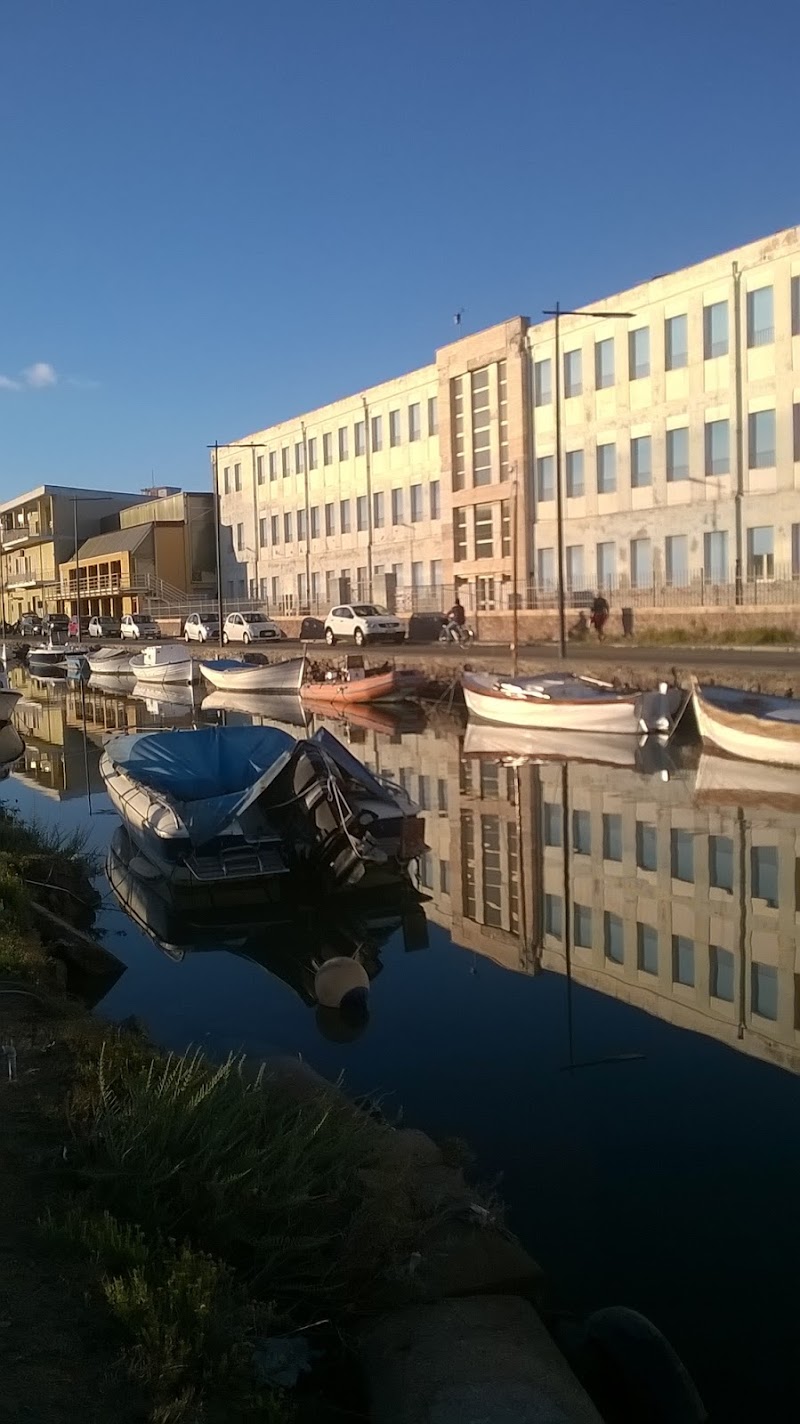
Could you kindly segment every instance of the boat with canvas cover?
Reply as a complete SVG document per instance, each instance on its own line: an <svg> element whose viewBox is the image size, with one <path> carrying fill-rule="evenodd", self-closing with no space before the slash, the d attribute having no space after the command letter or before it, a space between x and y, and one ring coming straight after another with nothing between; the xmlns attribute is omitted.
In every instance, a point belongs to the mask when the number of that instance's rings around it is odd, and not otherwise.
<svg viewBox="0 0 800 1424"><path fill-rule="evenodd" d="M216 690L233 693L296 694L301 690L307 660L302 657L279 662L262 664L230 659L203 660L200 664L200 671L207 682Z"/></svg>
<svg viewBox="0 0 800 1424"><path fill-rule="evenodd" d="M470 717L498 724L542 730L557 730L581 733L634 735L651 732L667 732L682 711L688 697L680 688L661 683L657 691L642 692L635 689L617 689L611 684L588 677L569 674L546 674L518 677L465 671L462 675L462 687Z"/></svg>
<svg viewBox="0 0 800 1424"><path fill-rule="evenodd" d="M130 657L129 669L139 683L164 684L168 683L187 684L194 681L197 673L195 664L184 648L176 646L165 646L154 644L146 647L141 653Z"/></svg>
<svg viewBox="0 0 800 1424"><path fill-rule="evenodd" d="M800 699L751 692L724 686L702 686L692 678L692 703L699 733L704 746L713 748L733 757L790 767L800 767Z"/></svg>
<svg viewBox="0 0 800 1424"><path fill-rule="evenodd" d="M87 653L87 662L90 673L104 676L119 675L128 675L130 671L131 652L126 646L107 646L94 649Z"/></svg>

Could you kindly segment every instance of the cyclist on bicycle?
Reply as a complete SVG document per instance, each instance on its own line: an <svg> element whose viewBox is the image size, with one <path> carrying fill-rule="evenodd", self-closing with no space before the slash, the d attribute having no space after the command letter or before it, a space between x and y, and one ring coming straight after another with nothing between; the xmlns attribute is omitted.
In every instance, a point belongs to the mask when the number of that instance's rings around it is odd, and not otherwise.
<svg viewBox="0 0 800 1424"><path fill-rule="evenodd" d="M464 627L466 620L465 611L457 596L456 597L453 605L446 615L446 627L448 636L454 640L458 640L460 636L460 630Z"/></svg>

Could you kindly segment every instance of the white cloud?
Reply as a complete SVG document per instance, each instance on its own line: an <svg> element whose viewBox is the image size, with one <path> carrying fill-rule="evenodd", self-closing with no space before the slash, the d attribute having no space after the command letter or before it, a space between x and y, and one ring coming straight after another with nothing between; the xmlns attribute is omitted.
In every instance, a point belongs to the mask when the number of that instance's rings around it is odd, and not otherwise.
<svg viewBox="0 0 800 1424"><path fill-rule="evenodd" d="M17 381L4 375L0 375L0 390L20 390L20 382Z"/></svg>
<svg viewBox="0 0 800 1424"><path fill-rule="evenodd" d="M30 388L41 389L53 386L57 383L58 377L54 368L49 362L37 362L24 369L23 375L25 382Z"/></svg>

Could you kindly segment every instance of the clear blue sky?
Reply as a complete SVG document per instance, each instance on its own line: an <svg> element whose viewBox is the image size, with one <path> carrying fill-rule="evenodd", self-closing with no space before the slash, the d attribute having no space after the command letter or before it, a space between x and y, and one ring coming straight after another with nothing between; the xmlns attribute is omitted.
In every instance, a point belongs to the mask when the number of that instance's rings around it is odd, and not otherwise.
<svg viewBox="0 0 800 1424"><path fill-rule="evenodd" d="M556 299L575 306L799 221L798 6L795 0L754 6L741 0L580 0L548 5L535 0L140 0L6 0L0 20L0 185L3 219L0 313L0 498L43 480L134 489L154 479L196 488L207 479L206 443L229 439L431 360L435 347L453 338L452 313L464 307L467 331L520 312L536 317Z"/></svg>

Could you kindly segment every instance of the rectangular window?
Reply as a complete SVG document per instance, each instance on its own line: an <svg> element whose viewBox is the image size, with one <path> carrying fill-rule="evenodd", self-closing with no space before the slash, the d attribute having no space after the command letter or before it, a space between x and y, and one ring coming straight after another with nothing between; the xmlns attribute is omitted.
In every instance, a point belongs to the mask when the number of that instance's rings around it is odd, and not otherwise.
<svg viewBox="0 0 800 1424"><path fill-rule="evenodd" d="M713 945L709 947L710 962L709 991L712 998L732 1003L734 999L734 958L731 952L723 948Z"/></svg>
<svg viewBox="0 0 800 1424"><path fill-rule="evenodd" d="M268 580L265 576L259 579L259 597L265 604L268 600Z"/></svg>
<svg viewBox="0 0 800 1424"><path fill-rule="evenodd" d="M694 942L690 939L680 935L672 935L672 975L673 983L693 988L695 981Z"/></svg>
<svg viewBox="0 0 800 1424"><path fill-rule="evenodd" d="M335 506L333 502L325 504L325 528L326 536L330 537L335 534Z"/></svg>
<svg viewBox="0 0 800 1424"><path fill-rule="evenodd" d="M256 459L257 477L257 484L262 486L265 482L264 459L263 454L259 454Z"/></svg>
<svg viewBox="0 0 800 1424"><path fill-rule="evenodd" d="M584 547L580 545L568 545L566 549L566 570L567 586L570 592L584 592L586 585L584 570Z"/></svg>
<svg viewBox="0 0 800 1424"><path fill-rule="evenodd" d="M550 592L555 586L555 550L551 547L537 549L537 577L539 590L543 592Z"/></svg>
<svg viewBox="0 0 800 1424"><path fill-rule="evenodd" d="M297 541L304 542L307 536L306 525L306 512L303 507L297 511L296 517L297 531Z"/></svg>
<svg viewBox="0 0 800 1424"><path fill-rule="evenodd" d="M560 803L543 801L543 832L545 845L557 847L562 846L562 808Z"/></svg>
<svg viewBox="0 0 800 1424"><path fill-rule="evenodd" d="M632 588L644 588L652 585L653 577L652 543L650 539L642 537L630 541L630 576Z"/></svg>
<svg viewBox="0 0 800 1424"><path fill-rule="evenodd" d="M472 393L473 485L480 486L490 484L492 476L491 463L491 425L489 387L489 369L485 368L474 372L471 377Z"/></svg>
<svg viewBox="0 0 800 1424"><path fill-rule="evenodd" d="M731 893L733 889L734 861L734 851L732 839L725 836L710 834L708 843L709 863L709 882L712 887L719 888Z"/></svg>
<svg viewBox="0 0 800 1424"><path fill-rule="evenodd" d="M751 348L772 343L774 338L773 286L763 286L747 293L747 346Z"/></svg>
<svg viewBox="0 0 800 1424"><path fill-rule="evenodd" d="M283 517L284 535L284 542L288 543L292 542L293 538L292 524L293 524L291 512L286 512Z"/></svg>
<svg viewBox="0 0 800 1424"><path fill-rule="evenodd" d="M439 879L440 893L449 894L449 860L439 859Z"/></svg>
<svg viewBox="0 0 800 1424"><path fill-rule="evenodd" d="M367 566L357 566L356 573L357 595L360 600L369 598L368 575Z"/></svg>
<svg viewBox="0 0 800 1424"><path fill-rule="evenodd" d="M778 1016L778 986L777 967L753 961L751 968L751 993L753 1013L767 1020L776 1021Z"/></svg>
<svg viewBox="0 0 800 1424"><path fill-rule="evenodd" d="M605 958L611 962L620 965L624 964L624 925L621 917L609 911L604 911L604 950Z"/></svg>
<svg viewBox="0 0 800 1424"><path fill-rule="evenodd" d="M437 778L437 804L439 813L447 814L449 802L448 789L448 781L444 778Z"/></svg>
<svg viewBox="0 0 800 1424"><path fill-rule="evenodd" d="M465 424L464 377L458 377L451 381L451 407L453 450L453 489L460 489L464 487L466 475Z"/></svg>
<svg viewBox="0 0 800 1424"><path fill-rule="evenodd" d="M283 478L287 478L291 473L290 466L290 451L288 447L283 447L281 450L281 470Z"/></svg>
<svg viewBox="0 0 800 1424"><path fill-rule="evenodd" d="M566 398L578 396L582 393L582 353L580 349L564 352L564 393Z"/></svg>
<svg viewBox="0 0 800 1424"><path fill-rule="evenodd" d="M238 553L244 551L244 527L243 523L238 523L236 526L236 545Z"/></svg>
<svg viewBox="0 0 800 1424"><path fill-rule="evenodd" d="M590 906L575 903L573 909L573 937L575 946L579 948L592 948L592 911Z"/></svg>
<svg viewBox="0 0 800 1424"><path fill-rule="evenodd" d="M224 467L223 474L224 494L230 494L230 471L229 467Z"/></svg>
<svg viewBox="0 0 800 1424"><path fill-rule="evenodd" d="M772 526L756 526L747 529L747 575L749 579L772 579L774 575L774 530Z"/></svg>
<svg viewBox="0 0 800 1424"><path fill-rule="evenodd" d="M373 494L373 527L377 529L384 527L385 517L385 498L383 492L378 491Z"/></svg>
<svg viewBox="0 0 800 1424"><path fill-rule="evenodd" d="M382 419L381 415L372 416L371 423L371 446L373 453L382 450L383 446Z"/></svg>
<svg viewBox="0 0 800 1424"><path fill-rule="evenodd" d="M729 347L728 320L728 301L721 301L704 307L703 317L704 321L704 359L708 360L727 355Z"/></svg>
<svg viewBox="0 0 800 1424"><path fill-rule="evenodd" d="M714 583L722 583L728 581L728 536L727 531L712 531L704 533L704 575L707 581Z"/></svg>
<svg viewBox="0 0 800 1424"><path fill-rule="evenodd" d="M775 409L748 414L749 469L772 468L776 465L776 422Z"/></svg>
<svg viewBox="0 0 800 1424"><path fill-rule="evenodd" d="M795 462L800 461L800 403L793 404L793 458Z"/></svg>
<svg viewBox="0 0 800 1424"><path fill-rule="evenodd" d="M271 515L270 522L271 542L273 546L278 545L280 540L279 527L279 515Z"/></svg>
<svg viewBox="0 0 800 1424"><path fill-rule="evenodd" d="M441 588L442 584L442 563L441 559L431 560L430 567L430 583L433 588Z"/></svg>
<svg viewBox="0 0 800 1424"><path fill-rule="evenodd" d="M763 900L770 908L778 908L778 851L776 846L752 846L751 851L751 869L752 893L755 898Z"/></svg>
<svg viewBox="0 0 800 1424"><path fill-rule="evenodd" d="M648 326L629 332L629 377L631 381L650 376L650 335Z"/></svg>
<svg viewBox="0 0 800 1424"><path fill-rule="evenodd" d="M408 416L409 442L418 441L421 437L421 409L419 403L411 403L408 407Z"/></svg>
<svg viewBox="0 0 800 1424"><path fill-rule="evenodd" d="M271 580L271 596L273 605L277 606L280 598L280 577L274 576Z"/></svg>
<svg viewBox="0 0 800 1424"><path fill-rule="evenodd" d="M575 853L591 855L591 811L577 809L572 811L572 831L573 849Z"/></svg>
<svg viewBox="0 0 800 1424"><path fill-rule="evenodd" d="M340 503L340 534L348 534L351 532L351 504L350 500L342 500Z"/></svg>
<svg viewBox="0 0 800 1424"><path fill-rule="evenodd" d="M534 362L534 402L536 407L552 404L552 362L550 358Z"/></svg>
<svg viewBox="0 0 800 1424"><path fill-rule="evenodd" d="M357 528L358 532L362 532L366 530L368 525L368 503L367 496L358 496L356 500L356 506Z"/></svg>
<svg viewBox="0 0 800 1424"><path fill-rule="evenodd" d="M566 493L568 498L575 498L582 497L585 491L584 482L584 451L580 449L566 452Z"/></svg>
<svg viewBox="0 0 800 1424"><path fill-rule="evenodd" d="M617 813L603 813L603 858L610 861L621 862L622 858L622 815Z"/></svg>
<svg viewBox="0 0 800 1424"><path fill-rule="evenodd" d="M277 479L277 451L270 451L268 456L269 472L269 478L271 482Z"/></svg>
<svg viewBox="0 0 800 1424"><path fill-rule="evenodd" d="M410 519L412 523L419 522L423 519L423 509L422 484L415 484L410 487Z"/></svg>
<svg viewBox="0 0 800 1424"><path fill-rule="evenodd" d="M667 583L674 586L685 586L688 582L688 536L683 535L665 537L665 573Z"/></svg>
<svg viewBox="0 0 800 1424"><path fill-rule="evenodd" d="M391 492L392 525L403 524L403 491L399 488L394 488Z"/></svg>
<svg viewBox="0 0 800 1424"><path fill-rule="evenodd" d="M553 500L555 496L555 480L554 475L555 463L553 454L541 457L536 460L536 479L537 501L542 502Z"/></svg>
<svg viewBox="0 0 800 1424"><path fill-rule="evenodd" d="M599 494L615 492L617 486L616 477L616 444L612 442L597 445L597 490Z"/></svg>
<svg viewBox="0 0 800 1424"><path fill-rule="evenodd" d="M728 419L708 421L705 426L705 476L721 475L730 472L730 428Z"/></svg>
<svg viewBox="0 0 800 1424"><path fill-rule="evenodd" d="M494 554L493 541L493 522L491 505L479 505L474 507L474 523L475 559L493 558Z"/></svg>
<svg viewBox="0 0 800 1424"><path fill-rule="evenodd" d="M563 904L562 897L546 892L544 910L544 927L546 933L560 939L562 935L562 914Z"/></svg>
<svg viewBox="0 0 800 1424"><path fill-rule="evenodd" d="M237 462L234 466L234 488L236 492L240 492L242 488L241 469L241 464Z"/></svg>
<svg viewBox="0 0 800 1424"><path fill-rule="evenodd" d="M597 574L597 582L600 589L608 588L614 583L616 576L616 544L611 541L597 543L596 550Z"/></svg>
<svg viewBox="0 0 800 1424"><path fill-rule="evenodd" d="M267 546L268 542L268 522L267 517L261 517L258 522L259 534L259 547L263 548Z"/></svg>
<svg viewBox="0 0 800 1424"><path fill-rule="evenodd" d="M295 473L303 473L305 468L304 447L302 442L295 443Z"/></svg>
<svg viewBox="0 0 800 1424"><path fill-rule="evenodd" d="M430 519L435 520L440 518L440 483L438 480L430 481L429 491L430 511Z"/></svg>
<svg viewBox="0 0 800 1424"><path fill-rule="evenodd" d="M793 336L800 334L800 276L793 276L791 279L791 332Z"/></svg>
<svg viewBox="0 0 800 1424"><path fill-rule="evenodd" d="M677 482L689 479L689 432L687 426L666 431L666 476L668 482Z"/></svg>
<svg viewBox="0 0 800 1424"><path fill-rule="evenodd" d="M639 868L652 872L657 871L657 830L655 825L637 820L636 827L636 861Z"/></svg>
<svg viewBox="0 0 800 1424"><path fill-rule="evenodd" d="M671 875L673 879L690 883L694 883L694 837L692 832L684 829L675 828L671 829Z"/></svg>
<svg viewBox="0 0 800 1424"><path fill-rule="evenodd" d="M684 314L665 319L665 364L666 370L674 370L687 367L688 361L688 317Z"/></svg>
<svg viewBox="0 0 800 1424"><path fill-rule="evenodd" d="M339 461L344 461L348 459L349 455L349 446L348 431L347 427L340 427L338 431L338 455Z"/></svg>
<svg viewBox="0 0 800 1424"><path fill-rule="evenodd" d="M436 396L428 397L427 408L427 420L428 436L431 437L438 434L438 399Z"/></svg>
<svg viewBox="0 0 800 1424"><path fill-rule="evenodd" d="M652 483L652 442L650 436L642 436L631 439L631 484L633 488L649 487Z"/></svg>
<svg viewBox="0 0 800 1424"><path fill-rule="evenodd" d="M308 458L308 463L310 472L318 468L318 442L316 437L310 437L307 442Z"/></svg>
<svg viewBox="0 0 800 1424"><path fill-rule="evenodd" d="M653 975L658 975L658 933L657 928L637 921L637 966L640 971Z"/></svg>
<svg viewBox="0 0 800 1424"><path fill-rule="evenodd" d="M614 339L610 337L605 339L597 341L595 345L595 385L598 390L612 387L615 382Z"/></svg>
<svg viewBox="0 0 800 1424"><path fill-rule="evenodd" d="M332 464L332 450L333 448L332 433L328 432L323 434L323 462L324 466L328 466Z"/></svg>
<svg viewBox="0 0 800 1424"><path fill-rule="evenodd" d="M454 510L454 561L462 561L468 558L467 529L467 509L462 506Z"/></svg>
<svg viewBox="0 0 800 1424"><path fill-rule="evenodd" d="M310 511L310 527L312 540L320 537L320 512L318 506L313 506Z"/></svg>
<svg viewBox="0 0 800 1424"><path fill-rule="evenodd" d="M389 439L390 447L396 447L400 445L401 441L400 410L393 410L389 412Z"/></svg>
<svg viewBox="0 0 800 1424"><path fill-rule="evenodd" d="M354 452L356 457L363 456L366 452L366 442L365 421L356 421L354 427Z"/></svg>

